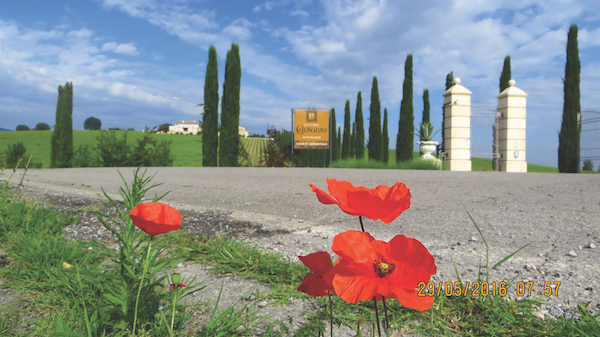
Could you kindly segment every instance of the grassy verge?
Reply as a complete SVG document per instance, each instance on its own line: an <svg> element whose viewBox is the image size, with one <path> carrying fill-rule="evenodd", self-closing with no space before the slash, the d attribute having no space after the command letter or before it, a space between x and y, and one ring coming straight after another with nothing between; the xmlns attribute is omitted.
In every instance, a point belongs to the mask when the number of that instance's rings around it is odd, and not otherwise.
<svg viewBox="0 0 600 337"><path fill-rule="evenodd" d="M118 298L120 288L117 274L107 274L106 260L116 258L99 244L70 241L61 238L62 227L77 220L45 207L36 206L19 199L3 186L0 190L0 243L5 254L0 259L0 277L4 280L2 287L16 289L26 301L26 305L13 303L8 308L0 308L5 314L0 316L0 335L78 336L91 335L90 326L124 326L124 322L115 319L114 314L103 300L108 293ZM447 335L476 336L593 336L600 330L599 315L591 316L584 305L580 305L581 318L541 320L532 313L533 300L509 301L501 297L437 296L431 309L423 312L404 308L395 301L388 301L389 320L394 331L437 336ZM246 243L222 237L208 238L177 232L173 232L158 237L152 245L161 249L171 249L171 262L190 260L214 266L212 272L216 275L235 275L260 281L270 285L272 291L265 296L278 300L274 303L284 305L290 297L310 298L305 294L294 291L309 270L299 263L293 263L276 254L268 254ZM213 314L209 322L186 336L239 336L241 331L248 326L248 316L230 305L224 312ZM375 318L373 302L362 302L356 305L343 302L334 296L334 323L361 329L371 325ZM324 322L328 321L328 305L325 298L316 299L320 309L307 315L308 323L296 332L294 336L315 336L326 331ZM282 336L285 330L284 323L265 322L261 326L254 320L252 332L267 336ZM165 336L166 331L150 325L141 336ZM127 336L127 329L105 329L106 336ZM242 335L253 335L247 331Z"/></svg>

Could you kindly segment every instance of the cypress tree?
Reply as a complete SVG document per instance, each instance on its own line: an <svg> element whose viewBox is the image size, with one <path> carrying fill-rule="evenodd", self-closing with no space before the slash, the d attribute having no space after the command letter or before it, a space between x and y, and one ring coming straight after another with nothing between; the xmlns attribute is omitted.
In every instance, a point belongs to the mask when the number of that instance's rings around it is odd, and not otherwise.
<svg viewBox="0 0 600 337"><path fill-rule="evenodd" d="M72 113L73 107L73 91L72 82L68 82L63 86L59 85L58 90L59 94L57 103L56 118L56 122L51 140L51 167L56 168L62 168L71 167L71 161L73 157Z"/></svg>
<svg viewBox="0 0 600 337"><path fill-rule="evenodd" d="M204 113L202 127L202 136L203 166L218 166L218 157L217 155L218 145L218 69L216 47L212 46L209 49L209 58L205 77L204 96Z"/></svg>
<svg viewBox="0 0 600 337"><path fill-rule="evenodd" d="M339 161L341 158L342 139L341 132L341 127L338 127L337 133L337 137L336 142L338 150L336 154L336 157L334 157L334 161Z"/></svg>
<svg viewBox="0 0 600 337"><path fill-rule="evenodd" d="M364 143L365 139L364 134L364 126L362 110L362 100L361 93L359 90L358 94L356 111L355 120L356 124L355 143L355 155L357 160L361 160L364 159Z"/></svg>
<svg viewBox="0 0 600 337"><path fill-rule="evenodd" d="M562 122L559 137L558 164L559 172L564 173L577 173L579 170L579 135L577 121L577 114L581 112L580 99L580 64L577 39L578 31L577 25L571 25L569 32L566 52L567 54L564 83L564 100Z"/></svg>
<svg viewBox="0 0 600 337"><path fill-rule="evenodd" d="M331 138L331 142L330 147L331 155L332 156L327 158L327 162L330 164L329 162L330 158L331 158L334 162L337 156L337 152L339 151L337 144L336 122L335 109L336 108L331 108L331 123L330 132L332 132Z"/></svg>
<svg viewBox="0 0 600 337"><path fill-rule="evenodd" d="M341 158L342 160L350 157L351 127L350 106L350 102L348 99L345 106L344 125L344 129L342 145Z"/></svg>
<svg viewBox="0 0 600 337"><path fill-rule="evenodd" d="M350 144L349 159L355 159L356 153L356 122L353 122L352 125L352 131L350 135Z"/></svg>
<svg viewBox="0 0 600 337"><path fill-rule="evenodd" d="M408 54L405 64L405 77L403 85L403 97L401 103L399 124L396 148L396 161L408 161L412 160L413 154L413 149L414 141L413 137L414 121L413 106L412 102L413 96L412 60L412 54Z"/></svg>
<svg viewBox="0 0 600 337"><path fill-rule="evenodd" d="M422 124L426 122L430 122L430 108L429 97L429 93L428 89L424 89L423 94L423 105L424 107L422 117ZM423 129L421 127L420 130L421 134L423 133ZM422 137L420 137L420 141L423 141ZM420 156L423 155L422 151L421 153L420 151Z"/></svg>
<svg viewBox="0 0 600 337"><path fill-rule="evenodd" d="M499 82L499 86L500 92L504 91L505 89L509 87L508 83L511 78L511 69L510 56L506 56L504 62L503 68L501 74Z"/></svg>
<svg viewBox="0 0 600 337"><path fill-rule="evenodd" d="M383 151L382 155L383 163L387 165L387 164L389 160L389 146L388 125L388 119L387 108L385 108L384 111L383 129L382 132L382 149Z"/></svg>
<svg viewBox="0 0 600 337"><path fill-rule="evenodd" d="M370 115L369 138L368 146L369 152L368 156L370 160L382 161L382 150L383 152L382 144L381 113L377 78L373 77L371 97Z"/></svg>
<svg viewBox="0 0 600 337"><path fill-rule="evenodd" d="M219 166L238 166L239 133L238 135L240 104L239 106L240 95L241 67L239 53L239 46L233 42L231 49L227 54L225 73L225 81L223 87L222 112L221 115L221 129L219 153Z"/></svg>
<svg viewBox="0 0 600 337"><path fill-rule="evenodd" d="M441 133L442 140L442 144L441 148L443 153L445 150L444 140L445 130L445 111L446 107L443 107ZM446 81L445 85L446 91L451 87L453 86L454 79L453 78L453 73L451 70L451 72L447 74Z"/></svg>

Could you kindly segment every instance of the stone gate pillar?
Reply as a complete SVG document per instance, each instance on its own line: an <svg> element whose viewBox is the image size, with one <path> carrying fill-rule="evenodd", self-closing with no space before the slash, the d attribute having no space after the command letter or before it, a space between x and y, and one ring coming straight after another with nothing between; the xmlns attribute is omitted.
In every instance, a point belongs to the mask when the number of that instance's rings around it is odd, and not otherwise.
<svg viewBox="0 0 600 337"><path fill-rule="evenodd" d="M446 161L448 169L452 171L471 171L471 148L470 144L471 104L471 91L460 84L460 78L454 78L455 85L451 87L443 94L444 98L444 149L446 153Z"/></svg>
<svg viewBox="0 0 600 337"><path fill-rule="evenodd" d="M498 110L502 114L499 121L499 153L501 154L500 171L509 172L527 172L526 153L526 93L515 86L515 80L511 79L509 82L509 87L499 94L498 99Z"/></svg>

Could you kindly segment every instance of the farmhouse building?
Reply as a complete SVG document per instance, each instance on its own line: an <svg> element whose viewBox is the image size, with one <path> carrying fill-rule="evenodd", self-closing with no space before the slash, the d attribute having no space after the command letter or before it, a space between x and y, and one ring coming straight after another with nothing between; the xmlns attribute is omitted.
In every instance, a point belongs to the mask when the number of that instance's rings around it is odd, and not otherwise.
<svg viewBox="0 0 600 337"><path fill-rule="evenodd" d="M189 121L181 120L183 121L174 126L169 126L168 134L193 134L195 135L202 131L202 130L198 122L193 121Z"/></svg>

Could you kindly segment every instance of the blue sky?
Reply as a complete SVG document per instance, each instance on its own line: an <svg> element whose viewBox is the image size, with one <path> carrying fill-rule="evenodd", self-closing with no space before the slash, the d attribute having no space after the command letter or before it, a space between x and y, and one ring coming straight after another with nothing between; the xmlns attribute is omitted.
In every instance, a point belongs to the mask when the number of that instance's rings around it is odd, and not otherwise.
<svg viewBox="0 0 600 337"><path fill-rule="evenodd" d="M583 107L600 108L600 4L597 0L531 1L445 0L418 1L390 0L320 0L227 1L178 0L21 0L0 3L0 128L13 129L20 123L32 127L41 122L54 125L58 85L72 80L74 88L73 129L83 130L83 121L91 116L101 119L103 127L141 128L200 118L205 73L209 46L215 45L218 55L220 92L222 88L226 53L232 42L239 43L242 72L240 123L252 133L266 134L267 124L290 129L290 108L336 108L338 125L342 127L345 102L350 99L353 119L358 91L362 91L363 112L368 118L372 78L377 75L382 109L387 107L389 116L390 148L395 148L406 54L413 53L415 127L422 120L422 89L430 89L431 121L439 128L446 73L452 71L472 93L473 104L496 105L499 78L505 55L511 55L512 74L517 86L528 93L527 162L557 167L557 152L563 100L562 78L564 74L567 33L571 23L579 26L579 47L581 63L581 102Z"/></svg>

